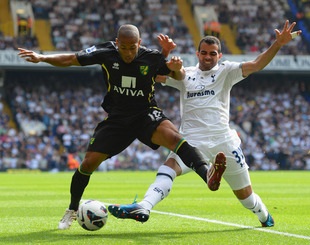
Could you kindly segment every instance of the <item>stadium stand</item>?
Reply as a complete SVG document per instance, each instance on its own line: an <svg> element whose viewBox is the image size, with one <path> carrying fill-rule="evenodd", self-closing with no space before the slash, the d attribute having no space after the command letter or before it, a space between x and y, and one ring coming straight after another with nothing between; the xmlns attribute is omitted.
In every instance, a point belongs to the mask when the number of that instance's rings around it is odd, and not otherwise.
<svg viewBox="0 0 310 245"><path fill-rule="evenodd" d="M193 51L190 49L194 47L192 39L178 11L178 7L175 1L165 1L153 0L143 1L139 0L123 1L116 1L112 2L107 0L97 1L99 0L89 0L67 1L63 0L57 1L50 1L32 0L33 9L34 13L38 19L47 17L51 25L51 33L54 46L56 50L79 50L92 45L92 44L115 39L117 30L120 25L126 23L131 23L139 26L142 35L143 43L145 46L158 48L156 37L158 33L162 32L174 38L179 45L176 52L182 53Z"/></svg>
<svg viewBox="0 0 310 245"><path fill-rule="evenodd" d="M100 77L95 76L90 79L85 75L75 75L71 72L67 75L55 72L53 76L42 73L32 72L24 73L9 72L6 77L10 82L5 85L6 96L11 99L11 105L17 122L23 122L31 125L30 130L25 127L19 132L15 131L9 134L2 130L2 162L1 166L2 170L14 167L38 168L42 170L67 170L67 154L75 154L77 161L81 160L93 128L104 116L104 112L100 107L103 91L100 86ZM309 163L310 159L306 152L310 147L309 125L310 105L305 98L310 95L308 90L304 98L303 77L296 79L292 77L280 76L261 75L250 78L233 88L231 110L231 118L243 139L244 151L251 169L260 170L289 169L309 169ZM156 169L164 160L167 154L167 149L161 149L155 152L144 146L136 141L120 155L113 158L103 164L100 169L112 170L117 169ZM176 125L179 125L179 116L178 95L177 91L159 86L157 97L159 104ZM2 122L7 121L2 116ZM270 79L274 80L271 85Z"/></svg>
<svg viewBox="0 0 310 245"><path fill-rule="evenodd" d="M295 18L291 18L289 5L287 4L286 0L278 0L269 2L260 0L235 0L237 1L229 0L220 0L217 4L217 11L219 18L219 22L222 24L228 24L235 34L235 40L238 46L242 51L243 54L256 54L265 50L274 40L274 29L282 27L283 20L288 18L292 21L296 20ZM309 53L307 42L301 38L298 38L282 49L279 54L301 55Z"/></svg>
<svg viewBox="0 0 310 245"><path fill-rule="evenodd" d="M282 19L289 18L298 22L298 26L301 26L304 32L303 36L307 37L307 28L304 28L301 19L295 18L298 12L292 0L287 4L285 0L274 1L269 4L265 1L257 0L253 1L247 0L229 1L178 1L172 0L168 1L152 0L145 1L137 0L126 1L120 0L112 3L107 0L80 0L76 1L54 0L45 1L41 0L21 1L31 3L34 17L34 24L37 35L32 36L16 37L7 34L0 36L2 49L15 49L21 45L27 48L49 51L54 50L64 51L81 49L103 41L115 39L115 33L119 25L128 22L135 24L140 28L143 40L143 45L153 48L158 48L156 37L160 32L170 35L178 44L178 48L173 52L178 53L193 53L201 36L197 36L193 12L185 12L184 6L193 10L198 7L214 8L218 17L217 21L222 27L221 39L224 53L236 53L241 52L245 54L254 54L263 50L273 41L274 34L273 29L282 26ZM300 55L309 53L309 40L298 38L280 52L284 54ZM1 2L2 12L6 13L9 5L2 4L10 0L6 0ZM234 42L238 45L239 49L231 46ZM227 43L232 47L226 48ZM182 18L181 13L187 18ZM232 35L236 38L231 40Z"/></svg>
<svg viewBox="0 0 310 245"><path fill-rule="evenodd" d="M89 138L96 123L106 115L100 106L104 89L100 85L100 76L95 72L73 74L77 71L62 72L45 69L41 71L29 69L7 70L1 91L2 99L0 106L1 113L0 120L0 171L15 168L40 169L44 171L61 171L70 169L68 163L75 163L81 161ZM276 71L274 76L267 74L253 76L233 89L231 109L232 126L236 127L242 138L244 151L251 169L256 170L297 169L310 169L310 137L309 133L310 97L310 88L306 75L288 75ZM94 43L115 39L115 31L121 23L131 22L139 26L142 34L143 45L158 49L156 35L161 32L170 35L179 46L175 53L194 53L195 45L189 30L189 22L182 19L177 5L185 1L135 0L123 0L115 1L99 0L57 1L30 0L35 18L45 25L50 26L52 48L58 51L78 50ZM212 5L217 13L219 22L230 27L234 34L236 42L244 54L257 54L273 41L273 29L283 24L279 16L285 17L295 12L284 1L278 0L267 4L268 8L264 5L265 1L255 0L201 1L187 1L188 6L192 6L192 14L195 7ZM163 148L155 152L136 141L121 154L105 162L100 166L100 170L131 169L143 170L156 169L163 163L168 152ZM20 46L32 49L41 49L43 40L29 35L18 37L10 36L0 16L0 50L12 50ZM178 91L158 86L157 100L175 124L179 125ZM307 43L304 39L298 38L287 48L281 50L282 54L302 55L309 54ZM6 108L11 108L16 126L12 123L12 118ZM231 53L223 41L223 53ZM95 5L100 1L100 6Z"/></svg>

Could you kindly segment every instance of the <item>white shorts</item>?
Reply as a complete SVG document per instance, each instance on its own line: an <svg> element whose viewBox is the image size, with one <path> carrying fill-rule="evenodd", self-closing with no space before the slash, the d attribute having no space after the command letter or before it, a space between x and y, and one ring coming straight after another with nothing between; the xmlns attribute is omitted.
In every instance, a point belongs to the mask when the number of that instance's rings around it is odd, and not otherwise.
<svg viewBox="0 0 310 245"><path fill-rule="evenodd" d="M251 185L251 183L248 170L248 166L245 160L242 150L240 146L241 141L236 132L233 129L230 133L230 135L220 136L211 142L197 142L188 140L188 142L199 150L207 163L213 163L218 152L223 152L226 156L226 162L227 166L223 176L225 180L230 186L232 190L239 190L247 186ZM178 163L182 170L182 174L185 174L193 170L185 165L178 155L171 151L167 158L173 158ZM214 142L222 142L218 143L214 144Z"/></svg>

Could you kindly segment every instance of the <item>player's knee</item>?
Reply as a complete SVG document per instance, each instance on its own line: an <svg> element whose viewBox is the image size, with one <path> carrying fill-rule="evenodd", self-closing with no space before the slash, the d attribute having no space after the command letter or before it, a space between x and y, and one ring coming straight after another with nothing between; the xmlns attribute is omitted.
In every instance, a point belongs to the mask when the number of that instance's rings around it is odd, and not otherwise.
<svg viewBox="0 0 310 245"><path fill-rule="evenodd" d="M78 171L82 174L86 175L90 175L92 174L94 170L92 170L92 168L87 167L87 164L83 164L83 163L79 166Z"/></svg>
<svg viewBox="0 0 310 245"><path fill-rule="evenodd" d="M167 166L175 171L176 175L177 176L181 175L182 171L181 167L179 165L175 159L174 158L170 158L165 162L164 166Z"/></svg>
<svg viewBox="0 0 310 245"><path fill-rule="evenodd" d="M244 200L248 198L252 193L252 189L251 186L247 186L247 187L237 190L235 190L233 191L236 197L240 200Z"/></svg>
<svg viewBox="0 0 310 245"><path fill-rule="evenodd" d="M102 162L108 158L108 155L106 154L101 153L97 152L87 152L81 164L79 169L83 172L87 173L91 173L95 171L99 166Z"/></svg>
<svg viewBox="0 0 310 245"><path fill-rule="evenodd" d="M244 199L239 199L240 203L246 208L249 209L253 209L257 204L256 196L253 192L251 195Z"/></svg>

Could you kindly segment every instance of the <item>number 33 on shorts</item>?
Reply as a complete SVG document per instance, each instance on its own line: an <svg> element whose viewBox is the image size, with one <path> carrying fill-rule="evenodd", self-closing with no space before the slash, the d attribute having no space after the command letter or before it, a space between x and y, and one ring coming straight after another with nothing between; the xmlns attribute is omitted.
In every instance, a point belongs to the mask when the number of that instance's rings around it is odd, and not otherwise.
<svg viewBox="0 0 310 245"><path fill-rule="evenodd" d="M236 150L232 151L232 153L235 157L237 165L238 164L240 164L241 167L243 167L245 163L245 158L241 148L239 146Z"/></svg>

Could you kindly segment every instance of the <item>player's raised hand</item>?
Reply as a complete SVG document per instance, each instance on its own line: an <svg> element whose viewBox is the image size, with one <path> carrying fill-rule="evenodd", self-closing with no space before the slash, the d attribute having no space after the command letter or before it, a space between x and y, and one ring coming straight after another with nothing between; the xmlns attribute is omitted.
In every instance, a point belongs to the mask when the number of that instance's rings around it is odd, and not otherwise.
<svg viewBox="0 0 310 245"><path fill-rule="evenodd" d="M166 61L167 66L171 71L169 75L171 77L175 79L176 80L180 80L184 79L185 75L185 71L183 65L183 61L180 57L174 56L172 56L170 60L167 63Z"/></svg>
<svg viewBox="0 0 310 245"><path fill-rule="evenodd" d="M282 46L286 44L291 41L291 40L297 36L301 35L302 31L300 30L298 30L294 32L292 32L296 24L296 22L292 22L290 25L288 20L286 20L286 21L282 30L282 31L277 30L279 29L275 29L276 37L276 39L279 45Z"/></svg>
<svg viewBox="0 0 310 245"><path fill-rule="evenodd" d="M182 69L183 65L183 61L180 57L174 56L172 56L170 60L166 63L168 67L171 71L180 71Z"/></svg>
<svg viewBox="0 0 310 245"><path fill-rule="evenodd" d="M19 56L20 57L24 59L29 62L36 63L40 62L41 61L40 56L41 58L41 55L33 51L21 48L18 48L19 52L18 54Z"/></svg>
<svg viewBox="0 0 310 245"><path fill-rule="evenodd" d="M169 36L163 34L159 34L157 37L157 38L159 42L159 44L162 48L162 52L165 57L168 57L169 53L174 49L175 49L177 45L174 42L170 37L169 39Z"/></svg>

